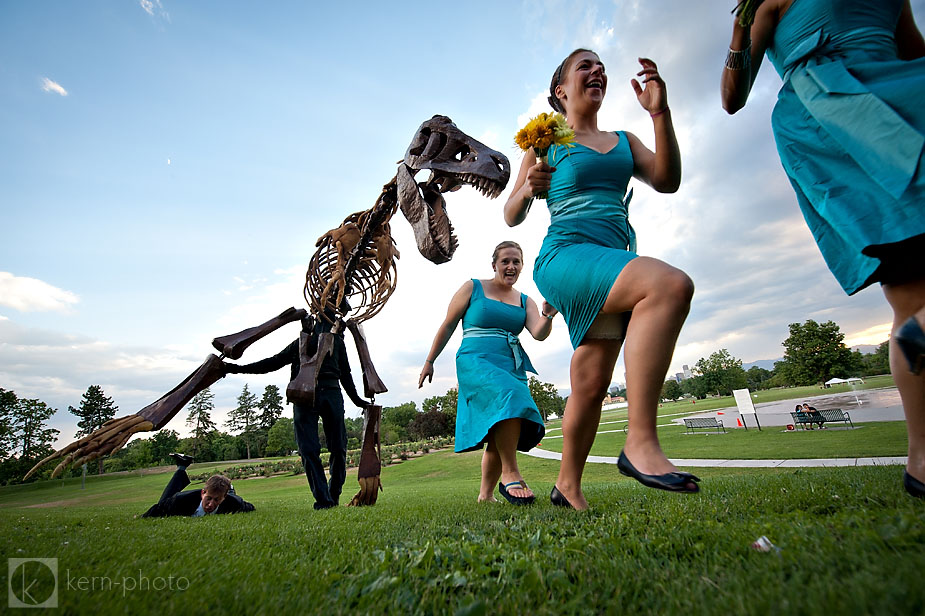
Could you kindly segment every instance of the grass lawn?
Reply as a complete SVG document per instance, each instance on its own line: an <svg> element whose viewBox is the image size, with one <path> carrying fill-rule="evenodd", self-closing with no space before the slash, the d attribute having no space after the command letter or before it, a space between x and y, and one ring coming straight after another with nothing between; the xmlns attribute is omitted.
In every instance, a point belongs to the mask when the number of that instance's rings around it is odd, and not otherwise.
<svg viewBox="0 0 925 616"><path fill-rule="evenodd" d="M201 614L408 613L433 614L589 614L621 612L651 614L920 614L925 612L925 548L925 505L901 491L899 467L828 469L698 469L704 490L695 496L651 491L619 475L611 465L588 465L584 485L592 510L581 514L553 508L547 500L559 463L520 456L522 472L540 497L533 507L475 503L479 476L479 455L442 451L383 469L384 492L374 508L313 511L304 476L279 476L234 482L239 494L256 505L254 514L202 518L134 519L156 499L169 477L167 473L89 478L83 491L79 479L0 488L0 551L5 556L58 558L58 603L65 613ZM748 546L764 534L781 550L761 554ZM677 437L703 444L728 437ZM347 497L356 489L355 477L348 476ZM874 434L870 426L855 433Z"/></svg>
<svg viewBox="0 0 925 616"><path fill-rule="evenodd" d="M658 433L663 449L670 458L743 459L769 459L902 456L907 454L907 431L905 421L855 423L855 429L830 428L826 430L800 431L786 431L780 426L766 427L762 430L727 429L726 434L700 431L687 435L684 426L671 425L659 428ZM598 434L591 451L591 455L618 456L627 437L621 429L614 432ZM562 438L545 438L542 443L542 449L562 452ZM602 425L601 430L615 429L624 423L613 425ZM561 435L561 431L555 431L553 435Z"/></svg>

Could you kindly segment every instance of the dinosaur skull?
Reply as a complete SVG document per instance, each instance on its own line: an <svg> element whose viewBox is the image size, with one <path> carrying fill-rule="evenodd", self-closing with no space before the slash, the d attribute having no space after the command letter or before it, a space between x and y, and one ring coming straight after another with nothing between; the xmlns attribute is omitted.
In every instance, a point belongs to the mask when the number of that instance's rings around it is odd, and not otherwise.
<svg viewBox="0 0 925 616"><path fill-rule="evenodd" d="M397 175L398 201L404 215L412 225L419 250L424 257L437 264L449 261L456 250L457 240L446 212L443 193L457 190L464 185L474 186L487 198L495 198L503 191L510 177L510 164L506 156L491 149L460 131L448 117L437 115L420 126L399 167ZM414 175L421 170L430 170L430 177L424 182L416 182Z"/></svg>

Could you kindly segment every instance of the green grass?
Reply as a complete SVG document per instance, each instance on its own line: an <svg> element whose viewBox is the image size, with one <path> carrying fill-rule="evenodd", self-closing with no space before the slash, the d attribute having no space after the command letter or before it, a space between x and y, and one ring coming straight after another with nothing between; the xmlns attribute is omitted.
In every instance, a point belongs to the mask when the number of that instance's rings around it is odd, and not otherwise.
<svg viewBox="0 0 925 616"><path fill-rule="evenodd" d="M648 490L619 475L612 465L588 465L584 487L592 508L583 514L555 509L547 501L559 464L520 456L522 472L540 497L533 507L515 508L505 503L478 505L479 455L439 452L383 469L384 491L375 507L314 512L304 477L283 476L236 481L237 492L258 507L254 514L205 518L133 519L158 497L168 474L89 478L83 491L79 479L0 488L0 552L7 557L57 557L60 605L65 613L301 614L305 613L540 614L642 613L647 614L909 614L925 612L925 588L920 581L925 562L925 504L902 493L898 467L783 470L697 469L704 482L701 494L683 496ZM122 582L138 585L139 575L149 582L188 579L187 590L126 590ZM761 554L748 547L759 535L766 535L781 551ZM700 443L726 437L696 437ZM348 476L348 496L357 484ZM121 584L102 588L105 578Z"/></svg>
<svg viewBox="0 0 925 616"><path fill-rule="evenodd" d="M855 423L856 428L845 430L835 427L824 430L806 430L785 431L780 426L766 427L760 431L756 429L729 429L724 435L700 430L687 435L684 426L668 426L659 428L658 433L663 450L673 458L739 459L786 459L852 457L905 456L907 451L907 431L905 421ZM618 456L627 437L622 431L598 434L591 451L591 455ZM562 438L545 438L542 443L542 449L562 452ZM602 425L601 430L612 430L623 426L622 422L618 424ZM552 433L561 436L561 430Z"/></svg>
<svg viewBox="0 0 925 616"><path fill-rule="evenodd" d="M836 385L824 390L818 385L798 387L778 388L753 392L754 405L785 400L802 400L820 395L831 395L859 390L896 387L891 375L866 377L864 384L852 387L848 385ZM694 403L688 400L661 404L658 409L658 417L700 413L718 409L737 407L733 396L724 396L699 400ZM625 420L627 411L625 408L602 412L602 421ZM547 422L547 428L561 427L561 419Z"/></svg>

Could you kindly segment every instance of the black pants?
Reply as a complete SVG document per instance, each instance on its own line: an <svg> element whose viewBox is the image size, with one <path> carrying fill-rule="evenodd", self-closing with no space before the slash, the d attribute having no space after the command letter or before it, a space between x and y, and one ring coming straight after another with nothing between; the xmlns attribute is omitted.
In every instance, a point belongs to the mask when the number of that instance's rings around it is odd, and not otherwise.
<svg viewBox="0 0 925 616"><path fill-rule="evenodd" d="M305 469L309 485L315 500L314 509L321 509L338 505L346 475L346 451L347 441L344 420L344 403L339 385L335 388L322 388L320 384L315 393L315 405L311 408L294 403L294 421L295 433L302 462ZM330 453L329 464L330 482L326 481L324 470L320 457L320 444L318 434L319 417L322 423L328 449Z"/></svg>
<svg viewBox="0 0 925 616"><path fill-rule="evenodd" d="M158 503L162 503L167 500L175 494L181 491L190 484L190 480L186 471L184 468L178 468L173 475L167 485L158 502Z"/></svg>

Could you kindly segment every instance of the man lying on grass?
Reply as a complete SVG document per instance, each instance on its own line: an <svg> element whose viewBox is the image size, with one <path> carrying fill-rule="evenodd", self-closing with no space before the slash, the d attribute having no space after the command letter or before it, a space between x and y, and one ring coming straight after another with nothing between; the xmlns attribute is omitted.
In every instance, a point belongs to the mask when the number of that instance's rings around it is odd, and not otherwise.
<svg viewBox="0 0 925 616"><path fill-rule="evenodd" d="M177 469L166 487L157 504L153 505L142 517L156 517L179 516L200 517L206 515L255 511L255 507L235 494L229 479L222 475L213 475L207 480L204 489L180 491L191 483L185 468L194 460L190 456L174 453L169 455L177 462Z"/></svg>

